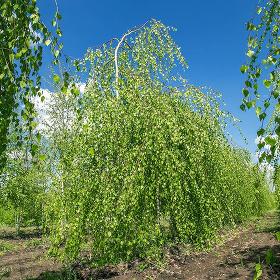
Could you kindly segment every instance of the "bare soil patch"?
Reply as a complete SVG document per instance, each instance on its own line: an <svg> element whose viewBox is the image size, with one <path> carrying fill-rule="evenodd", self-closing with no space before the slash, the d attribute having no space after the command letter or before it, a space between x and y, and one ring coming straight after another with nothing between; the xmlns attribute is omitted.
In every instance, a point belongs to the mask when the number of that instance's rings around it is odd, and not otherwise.
<svg viewBox="0 0 280 280"><path fill-rule="evenodd" d="M59 271L63 265L46 257L47 246L45 244L39 232L32 228L24 229L18 237L12 228L2 228L0 231L0 279L8 279L19 280L23 279L36 278L40 276L40 274L52 271Z"/></svg>
<svg viewBox="0 0 280 280"><path fill-rule="evenodd" d="M148 264L140 261L136 261L132 263L115 266L108 266L101 269L90 269L89 266L81 262L72 266L70 270L65 270L62 264L46 257L47 246L36 231L32 230L16 238L12 231L8 230L4 231L0 229L0 279L43 279L107 279L120 280L145 279L150 280L154 279L167 280L175 279L186 280L206 280L254 279L255 267L257 263L261 263L262 276L258 279L268 279L275 280L280 279L280 243L276 237L276 233L280 231L280 220L277 212L270 212L265 216L249 224L221 234L221 240L223 240L223 244L217 245L208 252L191 252L179 246L174 246L166 252L165 264L161 266L157 264Z"/></svg>
<svg viewBox="0 0 280 280"><path fill-rule="evenodd" d="M140 273L135 270L127 270L124 274L114 278L115 280L142 279L159 279L204 280L208 280L213 279L217 280L244 279L254 279L256 263L260 263L262 268L262 275L259 279L268 279L275 280L280 279L280 243L274 234L280 230L279 223L279 215L275 212L271 212L259 220L245 228L240 228L232 231L223 244L215 247L209 252L184 254L180 248L176 247L170 250L168 258L168 264L164 269L152 268Z"/></svg>

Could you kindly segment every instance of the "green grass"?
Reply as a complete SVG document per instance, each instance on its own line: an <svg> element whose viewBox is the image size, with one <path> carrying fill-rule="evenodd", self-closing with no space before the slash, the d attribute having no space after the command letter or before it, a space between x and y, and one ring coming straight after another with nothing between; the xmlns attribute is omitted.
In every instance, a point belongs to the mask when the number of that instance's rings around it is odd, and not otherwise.
<svg viewBox="0 0 280 280"><path fill-rule="evenodd" d="M5 241L0 241L0 255L1 255L7 252L15 250L17 246L15 246L15 245Z"/></svg>

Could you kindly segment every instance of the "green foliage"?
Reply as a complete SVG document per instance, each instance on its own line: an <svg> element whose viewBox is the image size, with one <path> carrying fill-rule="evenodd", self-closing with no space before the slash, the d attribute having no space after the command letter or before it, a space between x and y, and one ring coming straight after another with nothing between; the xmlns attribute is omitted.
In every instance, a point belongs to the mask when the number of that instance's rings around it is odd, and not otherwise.
<svg viewBox="0 0 280 280"><path fill-rule="evenodd" d="M6 165L6 150L8 143L8 134L11 121L20 132L21 127L20 120L28 124L30 130L34 130L34 120L36 114L32 100L34 96L41 96L40 90L41 78L39 71L42 61L44 41L46 46L50 45L51 50L54 55L53 63L57 64L62 46L58 41L58 37L53 37L50 32L41 20L41 18L36 0L25 0L4 1L0 1L0 14L1 18L0 25L0 66L1 64L0 76L0 170ZM57 22L62 18L57 9L53 22L56 29L56 33L60 38L61 32ZM19 146L22 141L19 140Z"/></svg>
<svg viewBox="0 0 280 280"><path fill-rule="evenodd" d="M273 265L275 264L277 260L275 254L272 250L273 249L268 249L265 256L266 264L269 265Z"/></svg>
<svg viewBox="0 0 280 280"><path fill-rule="evenodd" d="M275 189L275 192L278 206L280 209L280 169L279 165L275 165L274 170L274 176L273 181Z"/></svg>
<svg viewBox="0 0 280 280"><path fill-rule="evenodd" d="M5 197L7 210L9 211L13 211L14 215L19 219L19 223L24 226L37 225L42 225L42 205L41 196L44 191L44 187L40 181L38 172L35 168L32 170L17 170L17 175L9 180L8 179L7 185L3 187L2 193Z"/></svg>
<svg viewBox="0 0 280 280"><path fill-rule="evenodd" d="M79 256L84 247L89 248L95 265L128 261L134 258L161 258L164 247L170 243L190 243L200 247L208 246L222 227L238 223L265 212L271 205L270 196L263 173L252 163L247 151L232 147L227 137L226 126L233 117L222 110L215 94L191 86L179 75L187 69L187 63L170 35L172 29L155 20L130 30L119 39L114 39L94 50L89 49L84 59L74 61L77 72L89 70L86 91L82 94L75 83L76 78L65 72L60 76L54 73L53 81L59 92L54 97L49 112L52 122L43 135L37 127L37 115L34 104L34 96L45 100L40 91L41 80L39 70L42 63L43 46L49 46L52 52L54 65L59 63L62 47L58 40L62 35L59 23L61 16L57 9L52 24L58 37L53 37L41 20L39 11L35 0L17 0L0 2L1 21L0 26L0 63L2 67L0 74L0 223L10 224L15 221L18 233L21 225L42 225L50 235L53 253L67 260L73 260ZM256 107L256 113L262 122L268 114L256 102L258 88L257 81L262 71L254 66L263 42L257 36L249 39L249 49L247 53L250 63L241 67L241 72L249 75L243 90L244 98L242 109ZM248 30L258 33L265 27L273 25L271 55L264 60L266 65L278 66L278 35L279 9L274 5L279 1L271 0L266 9L257 11L262 15L262 25L248 24ZM271 70L270 76L263 81L264 88L271 89L273 98L278 99L279 73ZM278 141L273 134L264 136L266 131L262 128L257 133L264 141L259 143L261 149L268 144L274 156ZM256 280L261 276L261 267L256 267ZM269 108L271 99L264 102L265 109ZM280 119L276 114L273 121L278 124ZM250 99L253 89L256 98ZM275 133L280 132L276 125ZM265 30L265 37L270 29Z"/></svg>
<svg viewBox="0 0 280 280"><path fill-rule="evenodd" d="M253 279L256 280L260 279L262 275L262 267L261 263L257 263L255 266L255 270L254 277Z"/></svg>
<svg viewBox="0 0 280 280"><path fill-rule="evenodd" d="M9 144L7 148L7 157L5 168L2 169L0 192L1 204L0 219L0 223L7 225L15 225L18 233L21 226L25 226L34 225L38 226L42 224L42 217L43 197L46 189L47 181L42 163L34 156L28 142L19 147L15 141L18 135L16 129L14 132L12 126L10 126ZM24 134L24 127L22 127L22 131Z"/></svg>
<svg viewBox="0 0 280 280"><path fill-rule="evenodd" d="M248 42L248 61L246 65L242 65L240 69L242 73L246 74L245 86L242 91L244 96L241 108L243 111L247 108L255 108L256 114L261 122L261 128L258 132L258 136L262 138L273 136L276 140L268 146L260 145L259 148L262 153L260 161L265 160L269 162L273 159L278 156L280 130L279 121L279 109L280 77L279 73L280 55L280 4L279 0L268 0L263 7L258 7L256 17L247 24L247 30L249 31ZM261 93L263 89L258 81L262 80L263 85L269 92L268 96ZM270 122L264 123L268 116L270 117ZM268 110L270 108L273 110Z"/></svg>
<svg viewBox="0 0 280 280"><path fill-rule="evenodd" d="M98 265L130 260L136 257L145 258L157 258L161 256L162 248L170 242L185 242L205 247L215 237L216 231L224 226L239 223L253 216L261 214L270 207L269 194L264 177L257 166L253 165L247 153L231 146L226 136L225 129L229 115L222 111L214 96L187 84L177 73L176 64L185 69L186 63L179 50L169 34L170 30L158 21L152 21L140 27L130 30L114 45L112 41L96 50L89 50L84 61L79 62L82 68L89 63L90 75L85 93L79 96L58 94L51 115L53 119L52 129L49 133L50 145L54 156L47 161L52 165L51 183L46 200L46 223L52 243L52 253L60 255L64 258L72 260L79 256L85 242L90 246L93 261Z"/></svg>
<svg viewBox="0 0 280 280"><path fill-rule="evenodd" d="M0 255L2 255L2 254L12 250L14 249L14 246L11 244L7 242L1 241L0 242Z"/></svg>
<svg viewBox="0 0 280 280"><path fill-rule="evenodd" d="M5 205L3 205L3 200L1 201L0 214L0 225L13 225L14 223L14 213L13 209L10 208L12 207L5 207Z"/></svg>

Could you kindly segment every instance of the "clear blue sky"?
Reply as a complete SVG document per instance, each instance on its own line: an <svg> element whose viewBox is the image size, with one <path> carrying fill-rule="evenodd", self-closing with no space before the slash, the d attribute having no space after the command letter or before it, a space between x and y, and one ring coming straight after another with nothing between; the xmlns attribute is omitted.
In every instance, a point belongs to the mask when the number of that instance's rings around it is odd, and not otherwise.
<svg viewBox="0 0 280 280"><path fill-rule="evenodd" d="M129 1L125 0L119 1L106 0L102 1L88 0L57 0L63 18L61 23L63 34L64 52L72 57L81 58L88 47L92 47L109 40L113 37L120 36L130 28L143 23L149 19L155 18L170 26L176 27L178 31L172 35L180 47L189 65L189 69L186 73L187 80L192 84L210 87L222 93L227 109L243 122L240 126L249 143L248 148L251 152L255 152L255 144L256 132L259 124L253 111L244 113L239 108L242 97L241 93L244 77L239 71L240 67L245 61L246 43L247 33L245 29L245 24L254 14L258 0L172 0L155 0ZM46 23L50 23L55 10L54 0L38 0L43 19ZM246 146L236 130L231 132L239 145ZM47 73L46 64L43 68L43 74ZM46 57L46 61L50 58Z"/></svg>

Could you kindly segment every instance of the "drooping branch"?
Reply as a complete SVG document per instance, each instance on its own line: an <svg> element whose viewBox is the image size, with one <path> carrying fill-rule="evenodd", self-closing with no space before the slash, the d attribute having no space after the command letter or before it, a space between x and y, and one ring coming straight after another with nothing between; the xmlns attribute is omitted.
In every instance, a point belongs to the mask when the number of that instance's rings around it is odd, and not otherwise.
<svg viewBox="0 0 280 280"><path fill-rule="evenodd" d="M116 48L115 49L114 55L115 69L115 77L116 95L117 99L119 96L118 88L119 74L118 57L118 52L120 47L126 38L133 33L138 31L143 28L143 27L149 23L149 20L142 25L134 28L125 33L119 41Z"/></svg>

